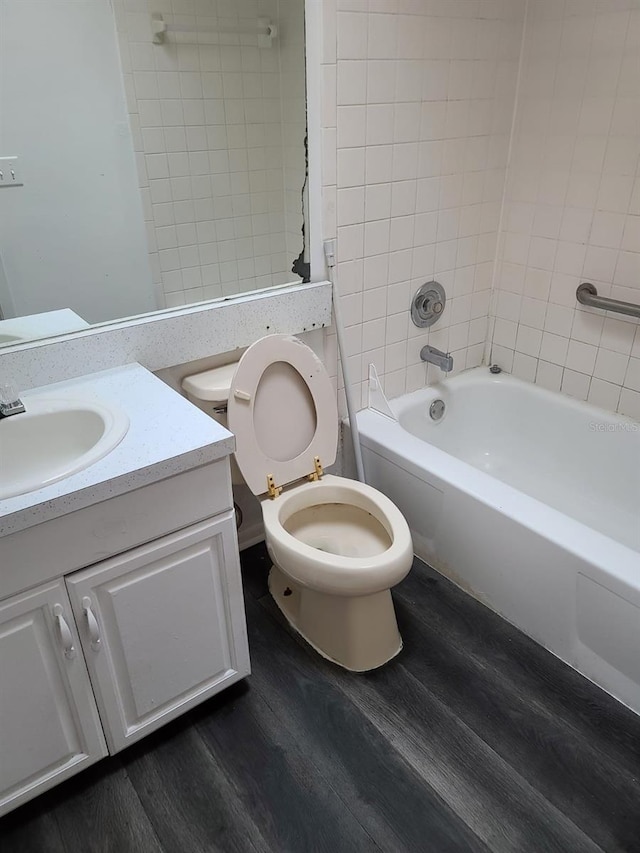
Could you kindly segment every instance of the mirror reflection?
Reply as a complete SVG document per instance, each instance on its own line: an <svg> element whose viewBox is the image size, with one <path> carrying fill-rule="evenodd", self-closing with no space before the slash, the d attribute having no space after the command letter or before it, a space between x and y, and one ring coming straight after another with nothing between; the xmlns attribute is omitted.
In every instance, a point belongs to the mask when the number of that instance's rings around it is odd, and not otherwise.
<svg viewBox="0 0 640 853"><path fill-rule="evenodd" d="M0 346L80 329L93 324L309 279L304 223L306 204L306 125L303 0L0 0Z"/></svg>

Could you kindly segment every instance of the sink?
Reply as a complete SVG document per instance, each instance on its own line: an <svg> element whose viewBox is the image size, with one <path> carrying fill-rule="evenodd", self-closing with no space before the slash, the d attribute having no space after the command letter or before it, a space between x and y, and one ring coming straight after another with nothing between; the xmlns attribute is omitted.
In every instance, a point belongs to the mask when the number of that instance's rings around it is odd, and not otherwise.
<svg viewBox="0 0 640 853"><path fill-rule="evenodd" d="M40 489L85 469L99 460L115 448L126 434L129 427L129 420L126 414L116 407L89 400L26 395L23 399L26 411L0 420L0 499L13 497Z"/></svg>

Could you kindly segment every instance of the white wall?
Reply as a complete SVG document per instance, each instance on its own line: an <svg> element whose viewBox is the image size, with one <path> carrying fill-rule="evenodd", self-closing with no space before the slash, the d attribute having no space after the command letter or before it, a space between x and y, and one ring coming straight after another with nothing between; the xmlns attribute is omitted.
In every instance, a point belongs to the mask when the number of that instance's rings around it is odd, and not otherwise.
<svg viewBox="0 0 640 853"><path fill-rule="evenodd" d="M456 371L479 363L482 359L516 85L526 0L339 0L324 1L324 98L323 119L324 237L337 235L340 278L349 354L359 393L369 362L375 363L388 397L418 388L438 374L420 362L419 351L426 342L453 353ZM434 277L444 285L450 298L443 318L429 333L412 326L409 316L411 297L420 285Z"/></svg>
<svg viewBox="0 0 640 853"><path fill-rule="evenodd" d="M530 0L512 159L507 186L504 224L494 296L493 360L518 376L640 419L640 327L638 320L579 306L574 292L581 281L593 281L600 295L640 303L640 7L637 0Z"/></svg>
<svg viewBox="0 0 640 853"><path fill-rule="evenodd" d="M156 307L146 249L140 197L120 71L113 16L109 0L2 0L0 7L0 155L19 155L25 187L0 190L0 250L8 283L18 316L69 306L91 323L149 311Z"/></svg>

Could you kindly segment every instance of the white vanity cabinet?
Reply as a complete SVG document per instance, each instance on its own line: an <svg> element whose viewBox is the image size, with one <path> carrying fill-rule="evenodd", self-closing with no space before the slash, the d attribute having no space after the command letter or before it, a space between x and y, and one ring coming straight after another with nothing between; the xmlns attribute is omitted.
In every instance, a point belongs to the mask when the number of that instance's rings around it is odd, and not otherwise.
<svg viewBox="0 0 640 853"><path fill-rule="evenodd" d="M249 665L241 586L238 574L233 513L192 526L65 578L110 751L122 749L247 673Z"/></svg>
<svg viewBox="0 0 640 853"><path fill-rule="evenodd" d="M36 794L49 788L106 755L107 749L64 582L59 579L0 603L0 814L13 809Z"/></svg>
<svg viewBox="0 0 640 853"><path fill-rule="evenodd" d="M221 459L10 534L0 538L0 816L104 756L125 747L251 672L250 667L228 456Z"/></svg>

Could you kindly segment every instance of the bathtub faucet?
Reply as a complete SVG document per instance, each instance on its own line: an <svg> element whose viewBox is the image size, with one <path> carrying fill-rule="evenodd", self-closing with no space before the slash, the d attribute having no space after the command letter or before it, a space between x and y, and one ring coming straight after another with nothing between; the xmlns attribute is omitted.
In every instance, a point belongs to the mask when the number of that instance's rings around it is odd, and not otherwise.
<svg viewBox="0 0 640 853"><path fill-rule="evenodd" d="M445 353L433 347L426 345L420 350L420 356L423 361L433 364L440 368L445 372L450 372L453 368L453 358L449 353Z"/></svg>

